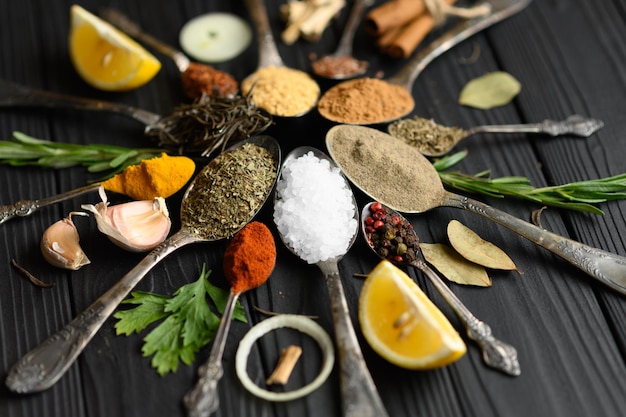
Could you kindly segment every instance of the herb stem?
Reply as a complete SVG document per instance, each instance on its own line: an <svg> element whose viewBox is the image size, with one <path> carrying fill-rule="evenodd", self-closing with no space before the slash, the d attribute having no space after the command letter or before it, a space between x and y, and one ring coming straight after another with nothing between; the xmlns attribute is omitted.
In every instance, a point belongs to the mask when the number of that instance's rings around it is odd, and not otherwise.
<svg viewBox="0 0 626 417"><path fill-rule="evenodd" d="M603 215L604 213L596 204L626 198L626 173L604 178L574 182L559 185L534 188L527 177L519 176L508 176L491 178L488 170L472 175L448 169L467 156L466 150L441 158L433 163L444 185L466 192L476 193L498 198L510 196L549 206Z"/></svg>

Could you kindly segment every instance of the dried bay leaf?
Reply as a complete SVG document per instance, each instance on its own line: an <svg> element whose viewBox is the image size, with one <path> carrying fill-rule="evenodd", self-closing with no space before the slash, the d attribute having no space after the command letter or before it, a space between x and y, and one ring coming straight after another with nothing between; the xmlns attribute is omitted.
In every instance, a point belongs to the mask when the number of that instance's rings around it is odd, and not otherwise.
<svg viewBox="0 0 626 417"><path fill-rule="evenodd" d="M453 248L463 257L470 261L488 268L504 270L514 270L519 271L515 264L507 254L501 249L495 245L483 239L476 233L460 222L456 220L451 220L448 225L447 229L448 237Z"/></svg>
<svg viewBox="0 0 626 417"><path fill-rule="evenodd" d="M494 71L469 81L462 90L459 96L458 103L462 105L483 109L489 109L507 104L517 96L521 90L521 84L511 75L503 71Z"/></svg>
<svg viewBox="0 0 626 417"><path fill-rule="evenodd" d="M456 252L453 248L445 244L437 243L420 243L420 248L427 262L433 266L450 281L464 285L471 285L485 287L490 287L492 282L484 267L469 261Z"/></svg>

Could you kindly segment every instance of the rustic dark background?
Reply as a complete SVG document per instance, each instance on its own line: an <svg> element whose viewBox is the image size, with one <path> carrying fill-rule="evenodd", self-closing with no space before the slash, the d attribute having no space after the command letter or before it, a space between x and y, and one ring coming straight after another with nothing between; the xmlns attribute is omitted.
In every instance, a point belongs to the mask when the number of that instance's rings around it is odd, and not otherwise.
<svg viewBox="0 0 626 417"><path fill-rule="evenodd" d="M390 416L499 416L622 416L626 410L626 326L626 299L542 249L481 218L448 208L410 217L423 242L444 242L446 223L455 217L508 252L523 273L491 272L493 287L484 290L452 284L452 288L477 317L491 324L495 335L517 347L523 375L509 378L485 366L475 345L468 341L468 354L451 366L433 371L408 371L388 364L362 342L364 355ZM462 143L469 155L457 168L470 174L490 169L493 176L519 175L528 177L536 187L615 175L626 171L624 98L626 94L626 1L544 0L533 2L525 11L468 40L432 63L414 84L415 113L446 124L466 127L488 123L537 122L547 118L560 119L576 113L603 119L605 127L589 139L532 137L527 135L474 137ZM27 219L17 219L0 226L0 375L4 378L9 368L29 350L73 318L133 267L144 255L124 253L98 233L92 220L76 218L82 245L93 263L77 272L67 272L47 266L39 253L39 240L46 227L96 197L85 196L43 210ZM197 366L207 358L209 348L202 350L193 366L183 366L175 373L160 378L140 352L143 335L116 337L112 319L100 330L69 372L53 388L35 395L15 395L0 386L0 415L7 417L183 416L182 396L195 384ZM38 88L121 102L165 114L183 101L178 71L171 60L157 53L164 67L148 85L127 93L105 93L87 86L74 71L67 52L70 1L0 1L0 77ZM221 407L215 416L340 416L338 371L318 390L304 399L286 403L269 403L255 398L243 389L234 373L233 360L237 344L250 325L264 318L254 306L277 312L313 315L332 334L327 292L318 269L295 258L278 242L278 267L266 285L241 297L251 323L233 323L224 359L225 375L220 384ZM73 143L103 143L137 147L150 145L138 123L120 116L69 111L5 110L0 111L0 137L7 140L15 130L40 138ZM243 1L89 0L79 4L95 13L103 4L119 8L155 37L176 46L182 24L197 15L222 10L248 17ZM626 256L626 201L601 204L605 216L549 209L542 216L543 227L596 247ZM167 294L197 277L203 264L213 270L212 280L224 286L221 263L225 241L185 247L159 265L139 284L139 289ZM0 202L7 204L21 199L47 196L76 188L95 178L80 167L58 171L0 165ZM493 70L507 71L522 83L522 93L509 105L486 111L459 106L455 99L467 81ZM331 125L314 111L298 120L279 120L268 132L279 140L285 153L298 145L312 145L324 150L324 134ZM277 42L286 65L309 71L311 53L322 54L334 50L347 16L346 8L317 43L301 41L290 47ZM354 322L361 280L352 273L367 273L378 261L359 240L340 265ZM288 340L311 347L309 339L283 333L265 339L252 359L259 381L272 370L278 353ZM371 38L360 29L355 42L356 55L370 60L371 76L378 71L391 74L404 63L377 54ZM255 41L240 57L216 66L241 80L256 69L257 50ZM540 206L513 199L477 198L525 219ZM307 382L317 373L317 357L304 356L291 379L289 389ZM10 265L13 258L44 281L57 284L52 290L34 287ZM421 275L408 270L462 333L462 325ZM276 39L283 26L277 12L282 1L268 0L266 4ZM168 199L176 230L181 193ZM272 227L271 210L267 207L258 218ZM478 50L478 59L469 65L464 61ZM357 192L360 204L368 200ZM332 83L320 82L326 90Z"/></svg>

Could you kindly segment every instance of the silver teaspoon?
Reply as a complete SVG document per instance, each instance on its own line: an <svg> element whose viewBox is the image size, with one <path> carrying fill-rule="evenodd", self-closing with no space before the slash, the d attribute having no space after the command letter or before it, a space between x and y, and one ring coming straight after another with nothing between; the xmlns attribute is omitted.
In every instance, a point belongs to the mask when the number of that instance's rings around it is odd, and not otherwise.
<svg viewBox="0 0 626 417"><path fill-rule="evenodd" d="M412 58L393 76L383 81L394 86L400 86L403 90L396 92L410 100L410 105L399 106L393 116L386 115L382 117L375 114L368 116L367 120L358 119L350 120L350 116L346 116L344 111L336 113L328 102L333 94L333 89L339 90L345 89L350 81L340 83L328 90L320 99L318 103L318 110L323 117L331 121L339 123L364 125L381 124L387 123L407 115L413 111L415 103L411 95L414 82L421 73L432 61L463 41L477 33L521 11L530 4L532 0L489 0L484 3L490 7L490 12L482 16L464 20L451 28Z"/></svg>
<svg viewBox="0 0 626 417"><path fill-rule="evenodd" d="M445 190L440 178L432 163L415 148L398 140L394 137L378 130L364 126L348 125L338 125L327 131L326 144L330 154L346 175L354 184L373 199L380 202L397 211L407 213L422 213L437 207L454 207L476 214L503 226L569 262L600 282L626 296L626 258L581 243L550 232L479 201ZM403 177L397 180L405 180L401 196L392 196L381 185L378 177L388 175L391 172ZM356 154L360 158L357 164L353 158Z"/></svg>
<svg viewBox="0 0 626 417"><path fill-rule="evenodd" d="M400 228L413 238L409 250L400 256L401 260L391 257L383 256L380 251L382 245L372 240L372 232L368 231L366 221L375 211L371 208L375 203L369 203L362 208L361 221L362 233L370 248L380 257L398 265L409 265L422 271L465 325L468 337L477 343L481 349L484 362L491 367L509 375L518 376L521 372L516 348L495 338L489 325L477 319L447 285L443 281L436 272L431 269L420 257L419 239L414 229L410 226L410 222L399 213L383 205L380 210L384 211L385 216L389 218L395 216L399 221L395 227ZM405 238L407 248L411 242L407 243Z"/></svg>
<svg viewBox="0 0 626 417"><path fill-rule="evenodd" d="M264 0L244 0L256 30L259 53L259 61L256 71L246 77L241 84L241 89L244 95L250 96L253 102L272 115L287 118L301 117L308 113L316 104L319 97L320 88L316 81L303 71L289 68L285 65L279 53L271 28ZM255 102L255 88L260 89L259 84L263 84L268 80L271 84L264 88L272 91L262 91Z"/></svg>
<svg viewBox="0 0 626 417"><path fill-rule="evenodd" d="M524 133L543 134L553 137L563 135L572 135L580 137L589 137L603 127L604 123L600 119L588 118L578 115L573 115L564 120L556 121L547 119L540 123L476 126L466 129L439 125L433 121L415 116L409 119L396 120L388 126L388 132L392 135L415 147L424 155L432 157L442 156L448 153L461 141L470 136L481 133Z"/></svg>
<svg viewBox="0 0 626 417"><path fill-rule="evenodd" d="M251 145L263 149L271 160L272 170L265 173L274 177L266 189L257 191L267 199L274 185L281 160L280 148L276 140L268 136L255 136L232 147L212 160L195 178L184 194L181 206L181 229L152 251L112 287L63 328L53 334L32 350L24 355L10 370L5 383L11 391L22 393L29 393L42 391L50 387L59 380L73 363L89 342L122 301L150 270L164 258L178 249L192 243L214 241L230 237L251 220L262 207L262 202L256 207L250 207L249 218L242 219L239 226L227 231L217 226L218 219L214 219L211 210L196 210L205 203L203 197L209 189L213 189L212 181L216 179L215 170L224 160L249 151ZM224 177L225 186L235 187L234 182ZM248 160L262 160L260 156Z"/></svg>
<svg viewBox="0 0 626 417"><path fill-rule="evenodd" d="M313 62L312 67L314 73L321 77L339 80L343 80L361 75L365 73L369 62L356 59L352 53L354 36L365 10L374 3L374 0L355 0L353 4L345 27L337 48L332 54L326 55Z"/></svg>
<svg viewBox="0 0 626 417"><path fill-rule="evenodd" d="M388 416L365 362L352 324L338 267L338 263L344 254L315 263L323 273L329 294L334 326L335 341L337 345L340 368L342 403L344 417L384 417ZM276 220L276 204L282 200L281 187L286 184L285 172L290 163L296 159L310 152L320 160L328 161L332 170L338 168L326 154L312 147L302 146L291 151L285 158L277 184L274 203L275 207L275 222ZM355 231L345 251L346 253L354 242L358 234L358 219L359 215L354 197L350 191L354 209ZM277 224L280 237L287 248L297 256L304 259L302 252L308 249L299 250L295 249ZM338 173L349 191L349 186L342 174Z"/></svg>

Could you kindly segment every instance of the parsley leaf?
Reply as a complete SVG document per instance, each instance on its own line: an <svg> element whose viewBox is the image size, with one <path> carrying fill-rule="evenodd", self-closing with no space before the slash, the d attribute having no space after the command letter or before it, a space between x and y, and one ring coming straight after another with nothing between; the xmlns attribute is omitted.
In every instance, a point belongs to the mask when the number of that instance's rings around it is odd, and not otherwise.
<svg viewBox="0 0 626 417"><path fill-rule="evenodd" d="M221 318L213 312L207 300L207 295L219 313L222 313L228 296L228 292L211 284L208 280L210 273L204 264L201 274L197 281L181 286L171 297L147 292L137 291L131 293L131 298L124 300L122 304L135 304L135 308L117 311L113 316L119 320L115 326L117 335L129 335L143 331L151 324L164 319L145 336L142 351L144 357L153 356L151 364L161 376L177 370L180 361L187 365L191 364L199 350L213 340ZM247 322L242 305L238 302L232 319Z"/></svg>

